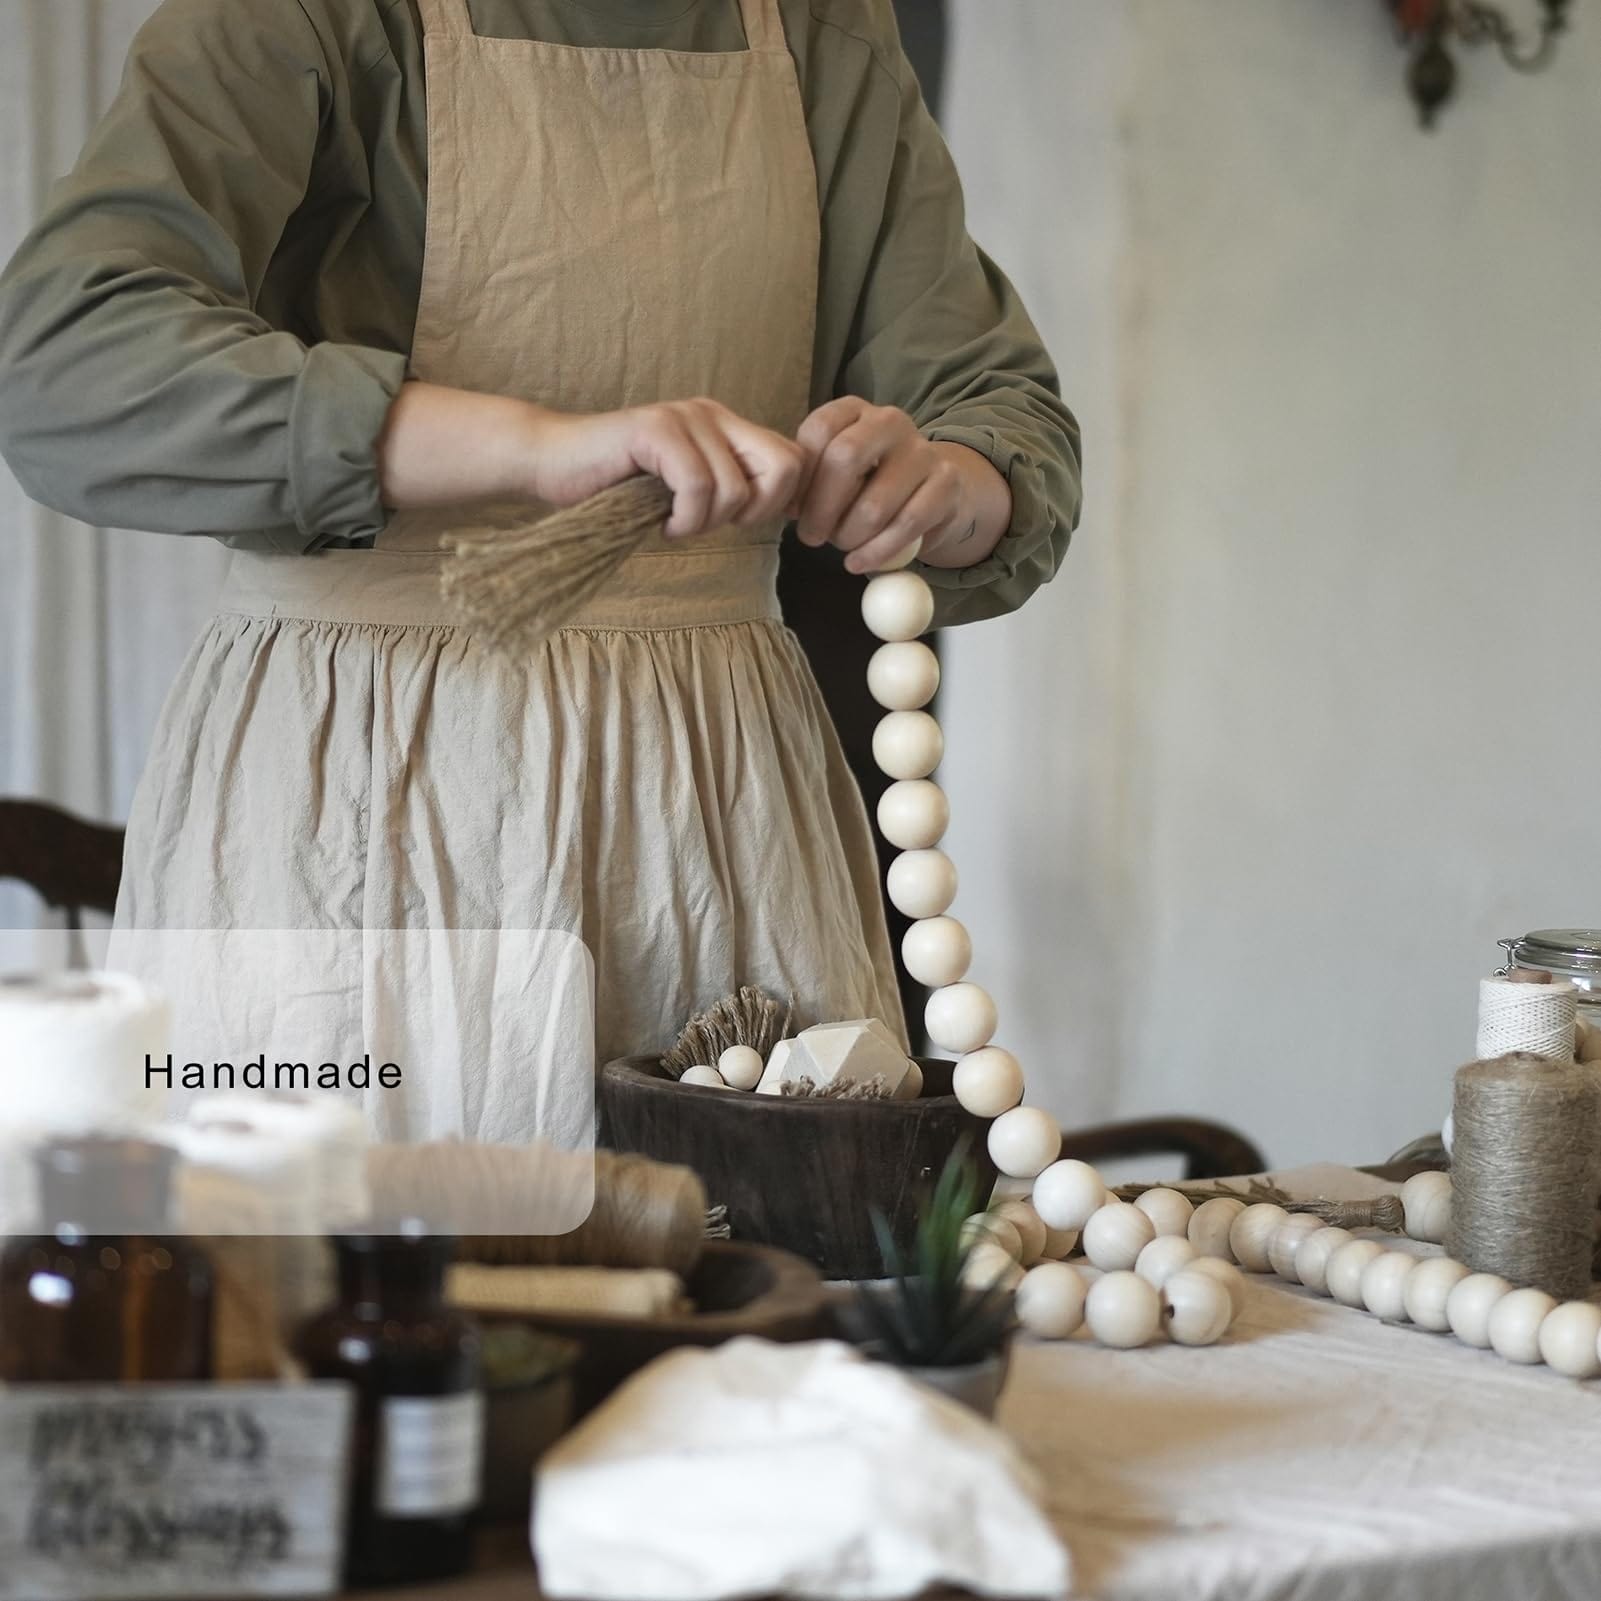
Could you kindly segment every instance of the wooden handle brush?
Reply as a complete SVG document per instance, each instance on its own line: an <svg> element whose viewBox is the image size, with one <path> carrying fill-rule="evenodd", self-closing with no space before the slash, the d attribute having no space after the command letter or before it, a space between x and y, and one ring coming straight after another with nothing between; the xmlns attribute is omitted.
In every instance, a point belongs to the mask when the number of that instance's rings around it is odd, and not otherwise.
<svg viewBox="0 0 1601 1601"><path fill-rule="evenodd" d="M480 630L491 646L525 655L573 618L651 535L662 531L672 511L673 493L655 476L635 476L548 517L524 531L463 534L445 540L450 553L441 574L441 591L466 622Z"/></svg>

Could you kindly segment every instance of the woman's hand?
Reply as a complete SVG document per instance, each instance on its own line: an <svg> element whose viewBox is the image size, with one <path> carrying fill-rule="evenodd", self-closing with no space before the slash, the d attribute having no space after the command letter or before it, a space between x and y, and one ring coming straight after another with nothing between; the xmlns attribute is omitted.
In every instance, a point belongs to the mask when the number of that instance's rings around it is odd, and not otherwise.
<svg viewBox="0 0 1601 1601"><path fill-rule="evenodd" d="M1009 485L984 456L960 444L927 441L904 410L873 405L857 397L841 397L816 410L803 425L797 439L807 458L807 478L801 494L798 534L804 543L815 546L832 543L847 552L846 568L855 573L879 571L915 541L921 540L920 559L933 566L968 567L990 554L1010 524L1012 507Z"/></svg>
<svg viewBox="0 0 1601 1601"><path fill-rule="evenodd" d="M394 405L378 449L384 504L394 508L453 505L488 500L527 499L565 507L640 472L658 475L674 493L674 509L666 530L670 537L688 537L723 525L749 525L791 514L802 477L805 456L800 446L704 398L594 414L566 414L523 402L420 383L406 383Z"/></svg>

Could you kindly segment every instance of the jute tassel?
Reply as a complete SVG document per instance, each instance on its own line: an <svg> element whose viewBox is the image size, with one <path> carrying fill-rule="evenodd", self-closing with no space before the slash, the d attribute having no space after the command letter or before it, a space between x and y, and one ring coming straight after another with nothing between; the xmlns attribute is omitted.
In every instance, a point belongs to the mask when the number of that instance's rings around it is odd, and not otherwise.
<svg viewBox="0 0 1601 1601"><path fill-rule="evenodd" d="M1601 1188L1601 1083L1594 1067L1550 1061L1526 1052L1467 1064L1455 1078L1451 1224L1447 1253L1476 1270L1498 1274L1515 1284L1538 1287L1563 1300L1588 1295L1598 1192Z"/></svg>
<svg viewBox="0 0 1601 1601"><path fill-rule="evenodd" d="M691 1018L675 1042L661 1057L662 1069L675 1080L693 1065L715 1066L724 1050L736 1045L750 1046L766 1061L776 1044L790 1033L794 1020L794 1004L782 1004L757 987L748 985Z"/></svg>
<svg viewBox="0 0 1601 1601"><path fill-rule="evenodd" d="M704 1185L690 1169L603 1150L592 1155L558 1151L546 1145L512 1146L451 1141L420 1145L379 1145L369 1149L366 1168L376 1217L419 1217L438 1230L460 1235L458 1254L463 1261L520 1266L554 1265L668 1269L686 1278L700 1260L709 1228ZM594 1163L594 1206L587 1219L572 1232L556 1235L527 1232L549 1213L553 1197L572 1192L575 1165Z"/></svg>
<svg viewBox="0 0 1601 1601"><path fill-rule="evenodd" d="M594 596L646 539L662 530L671 514L673 495L659 479L641 475L622 482L521 531L462 534L446 539L452 554L443 566L440 583L443 595L493 647L525 655L566 623Z"/></svg>

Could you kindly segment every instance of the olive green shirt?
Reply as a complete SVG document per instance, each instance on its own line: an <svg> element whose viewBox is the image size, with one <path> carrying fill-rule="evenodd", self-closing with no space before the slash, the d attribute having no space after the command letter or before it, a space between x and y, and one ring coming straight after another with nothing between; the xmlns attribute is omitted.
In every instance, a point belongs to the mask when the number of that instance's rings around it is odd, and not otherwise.
<svg viewBox="0 0 1601 1601"><path fill-rule="evenodd" d="M384 525L375 443L406 370L418 304L426 211L427 153L422 31L415 0L165 0L135 41L118 98L0 280L0 449L31 496L92 524L214 535L236 545L294 551L370 544ZM1014 524L992 556L966 570L923 569L938 591L940 624L990 616L1016 607L1057 569L1079 510L1079 438L1050 361L1011 284L968 238L958 177L900 46L889 0L782 0L783 21L798 71L818 179L822 232L813 404L847 392L906 409L928 436L978 448L1011 482ZM479 34L581 46L723 52L745 47L737 0L470 0Z"/></svg>

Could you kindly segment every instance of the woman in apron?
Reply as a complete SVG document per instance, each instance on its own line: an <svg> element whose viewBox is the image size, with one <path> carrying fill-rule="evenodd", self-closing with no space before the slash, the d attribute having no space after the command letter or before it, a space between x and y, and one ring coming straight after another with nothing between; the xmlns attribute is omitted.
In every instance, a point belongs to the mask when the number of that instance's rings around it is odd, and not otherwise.
<svg viewBox="0 0 1601 1601"><path fill-rule="evenodd" d="M801 1021L876 1016L902 1028L868 821L808 668L775 603L778 540L787 519L867 572L918 537L943 624L1010 610L1056 569L1077 511L1077 437L1048 360L1010 285L967 239L958 184L880 0L166 0L135 43L120 97L0 285L0 443L30 493L92 523L221 536L237 548L221 605L169 697L131 816L119 923L132 928L230 930L557 930L581 939L593 958L598 1057L660 1049L694 1010L746 983L796 1001ZM526 660L496 655L439 600L441 540L461 529L517 526L640 470L658 473L676 493L672 520L568 626ZM368 1101L380 1134L515 1139L550 1130L552 1113L492 1052L480 1082ZM407 987L368 963L353 1001L369 1034L406 1037ZM241 972L209 980L241 1017L274 1003Z"/></svg>

